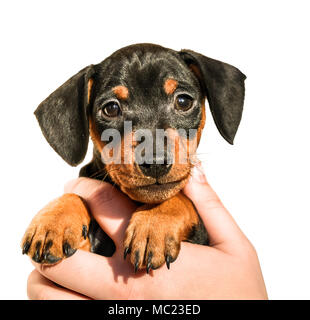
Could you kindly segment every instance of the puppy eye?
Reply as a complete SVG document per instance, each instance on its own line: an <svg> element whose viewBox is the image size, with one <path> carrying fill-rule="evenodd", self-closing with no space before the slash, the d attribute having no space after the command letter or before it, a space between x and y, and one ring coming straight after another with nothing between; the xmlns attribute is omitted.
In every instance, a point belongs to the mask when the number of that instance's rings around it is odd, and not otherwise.
<svg viewBox="0 0 310 320"><path fill-rule="evenodd" d="M113 101L109 102L102 107L99 112L100 116L104 116L106 117L113 118L117 117L121 114L121 110L119 105L117 102Z"/></svg>
<svg viewBox="0 0 310 320"><path fill-rule="evenodd" d="M186 111L190 109L192 107L193 103L193 98L186 94L181 94L177 96L175 100L175 107L180 110L182 111Z"/></svg>

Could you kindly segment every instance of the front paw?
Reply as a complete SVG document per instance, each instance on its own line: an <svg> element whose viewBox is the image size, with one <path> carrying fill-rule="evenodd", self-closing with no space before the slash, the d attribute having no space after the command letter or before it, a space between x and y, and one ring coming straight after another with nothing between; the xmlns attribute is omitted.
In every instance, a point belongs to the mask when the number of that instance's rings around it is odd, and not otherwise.
<svg viewBox="0 0 310 320"><path fill-rule="evenodd" d="M170 263L174 262L179 254L181 238L179 224L171 223L166 216L159 213L153 213L149 211L138 211L133 214L125 234L124 247L124 258L126 258L127 254L130 254L130 260L134 267L135 272L139 269L146 268L147 274L151 268L154 270L161 266L166 262L168 269L170 268Z"/></svg>
<svg viewBox="0 0 310 320"><path fill-rule="evenodd" d="M60 261L64 258L69 257L75 253L78 248L87 247L89 242L87 238L88 230L90 219L86 208L82 200L77 196L73 194L66 194L55 200L49 204L37 214L26 231L21 244L23 254L30 256L35 262L45 264L54 264Z"/></svg>

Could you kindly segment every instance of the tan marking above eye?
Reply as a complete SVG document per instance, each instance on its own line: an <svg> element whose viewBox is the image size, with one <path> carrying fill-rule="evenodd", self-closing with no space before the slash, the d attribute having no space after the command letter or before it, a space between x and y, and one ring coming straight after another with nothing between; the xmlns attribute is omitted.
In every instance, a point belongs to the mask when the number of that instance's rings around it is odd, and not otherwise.
<svg viewBox="0 0 310 320"><path fill-rule="evenodd" d="M164 89L166 93L166 94L170 95L173 94L176 89L178 85L178 81L177 81L173 79L167 79L164 84Z"/></svg>
<svg viewBox="0 0 310 320"><path fill-rule="evenodd" d="M115 95L116 95L118 99L124 100L128 98L129 94L128 88L124 86L120 85L121 86L117 86L113 88L113 91Z"/></svg>

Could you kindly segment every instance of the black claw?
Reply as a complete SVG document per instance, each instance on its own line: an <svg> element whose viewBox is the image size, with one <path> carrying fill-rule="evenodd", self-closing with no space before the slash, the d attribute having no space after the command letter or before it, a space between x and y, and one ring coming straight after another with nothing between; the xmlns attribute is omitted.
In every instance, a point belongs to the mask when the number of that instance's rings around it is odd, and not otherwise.
<svg viewBox="0 0 310 320"><path fill-rule="evenodd" d="M150 269L152 268L152 264L150 263L148 263L146 267L147 274L149 274Z"/></svg>
<svg viewBox="0 0 310 320"><path fill-rule="evenodd" d="M169 255L167 255L166 258L166 264L168 269L170 269L170 264L172 261L172 257Z"/></svg>
<svg viewBox="0 0 310 320"><path fill-rule="evenodd" d="M66 257L70 257L71 256L75 253L77 249L72 248L70 244L67 242L66 241L63 245L63 251L66 256Z"/></svg>
<svg viewBox="0 0 310 320"><path fill-rule="evenodd" d="M46 261L48 260L48 255L49 257L50 253L49 251L45 251L43 254L43 260Z"/></svg>
<svg viewBox="0 0 310 320"><path fill-rule="evenodd" d="M140 254L139 256L139 251L136 251L135 254L135 259L134 272L136 273L138 269L139 264L139 260Z"/></svg>
<svg viewBox="0 0 310 320"><path fill-rule="evenodd" d="M44 255L44 262L46 262L50 264L53 264L59 261L60 260L62 259L57 257L56 257L50 253L48 252L47 251Z"/></svg>
<svg viewBox="0 0 310 320"><path fill-rule="evenodd" d="M27 254L30 248L31 244L29 241L26 241L24 244L22 251L22 254Z"/></svg>
<svg viewBox="0 0 310 320"><path fill-rule="evenodd" d="M59 259L55 257L51 254L50 254L49 250L52 246L53 245L53 241L52 240L48 240L45 245L43 251L43 260L46 262L50 263L54 263L54 258L57 259ZM56 260L55 262L57 262Z"/></svg>
<svg viewBox="0 0 310 320"><path fill-rule="evenodd" d="M37 252L33 255L32 259L36 262L39 263L40 263L41 259L40 261L40 257Z"/></svg>
<svg viewBox="0 0 310 320"><path fill-rule="evenodd" d="M88 234L87 226L85 225L83 225L82 230L82 235L86 241L86 239Z"/></svg>
<svg viewBox="0 0 310 320"><path fill-rule="evenodd" d="M36 244L36 250L32 258L34 261L38 263L41 262L40 250L42 242L40 241L39 240Z"/></svg>
<svg viewBox="0 0 310 320"><path fill-rule="evenodd" d="M136 273L138 269L138 263L136 263L134 267L134 273Z"/></svg>
<svg viewBox="0 0 310 320"><path fill-rule="evenodd" d="M147 260L147 264L146 269L148 275L150 269L152 268L152 264L151 262L153 255L153 253L151 252L149 252Z"/></svg>
<svg viewBox="0 0 310 320"><path fill-rule="evenodd" d="M52 246L53 245L53 241L52 240L48 240L46 244L45 245L44 252L49 251L49 250Z"/></svg>
<svg viewBox="0 0 310 320"><path fill-rule="evenodd" d="M124 260L126 260L127 254L130 252L130 248L128 247L126 247L124 251Z"/></svg>

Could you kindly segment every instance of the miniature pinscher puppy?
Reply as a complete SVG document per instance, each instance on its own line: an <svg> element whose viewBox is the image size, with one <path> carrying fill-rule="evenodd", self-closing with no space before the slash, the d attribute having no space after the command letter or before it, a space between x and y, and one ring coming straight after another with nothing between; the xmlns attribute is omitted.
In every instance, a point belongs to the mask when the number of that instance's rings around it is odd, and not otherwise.
<svg viewBox="0 0 310 320"><path fill-rule="evenodd" d="M111 183L139 204L138 209L133 213L124 238L124 258L129 255L135 271L145 268L148 273L150 269L155 269L166 263L168 268L179 254L181 240L204 245L208 244L207 233L192 203L181 191L189 179L192 166L195 165L195 152L205 124L205 109L204 102L207 97L213 118L220 133L228 142L232 144L241 119L244 99L244 85L245 75L231 65L212 59L190 50L176 51L152 44L136 44L118 50L101 63L84 68L61 86L39 105L35 113L44 136L53 149L71 166L76 166L85 158L90 135L94 145L93 160L80 170L80 176L103 180ZM71 255L79 248L110 257L115 251L115 244L100 228L91 215L83 199L74 194L65 194L59 198L51 202L34 217L22 240L22 250L38 263L47 264L54 264ZM152 152L154 159L150 162L138 162L135 151L144 142L133 139L125 151L125 140L141 129L148 129L153 139ZM105 161L112 154L104 149L111 142L101 138L108 128L120 133L120 138L112 153L119 154L124 161L124 154L131 155L132 161L120 163ZM166 142L159 152L154 146L156 129L167 130L166 140L175 140L183 142L174 148L168 148ZM186 161L176 161L176 156L184 146L194 145ZM125 123L131 123L132 132L128 134L125 129ZM190 130L196 134L190 136Z"/></svg>

